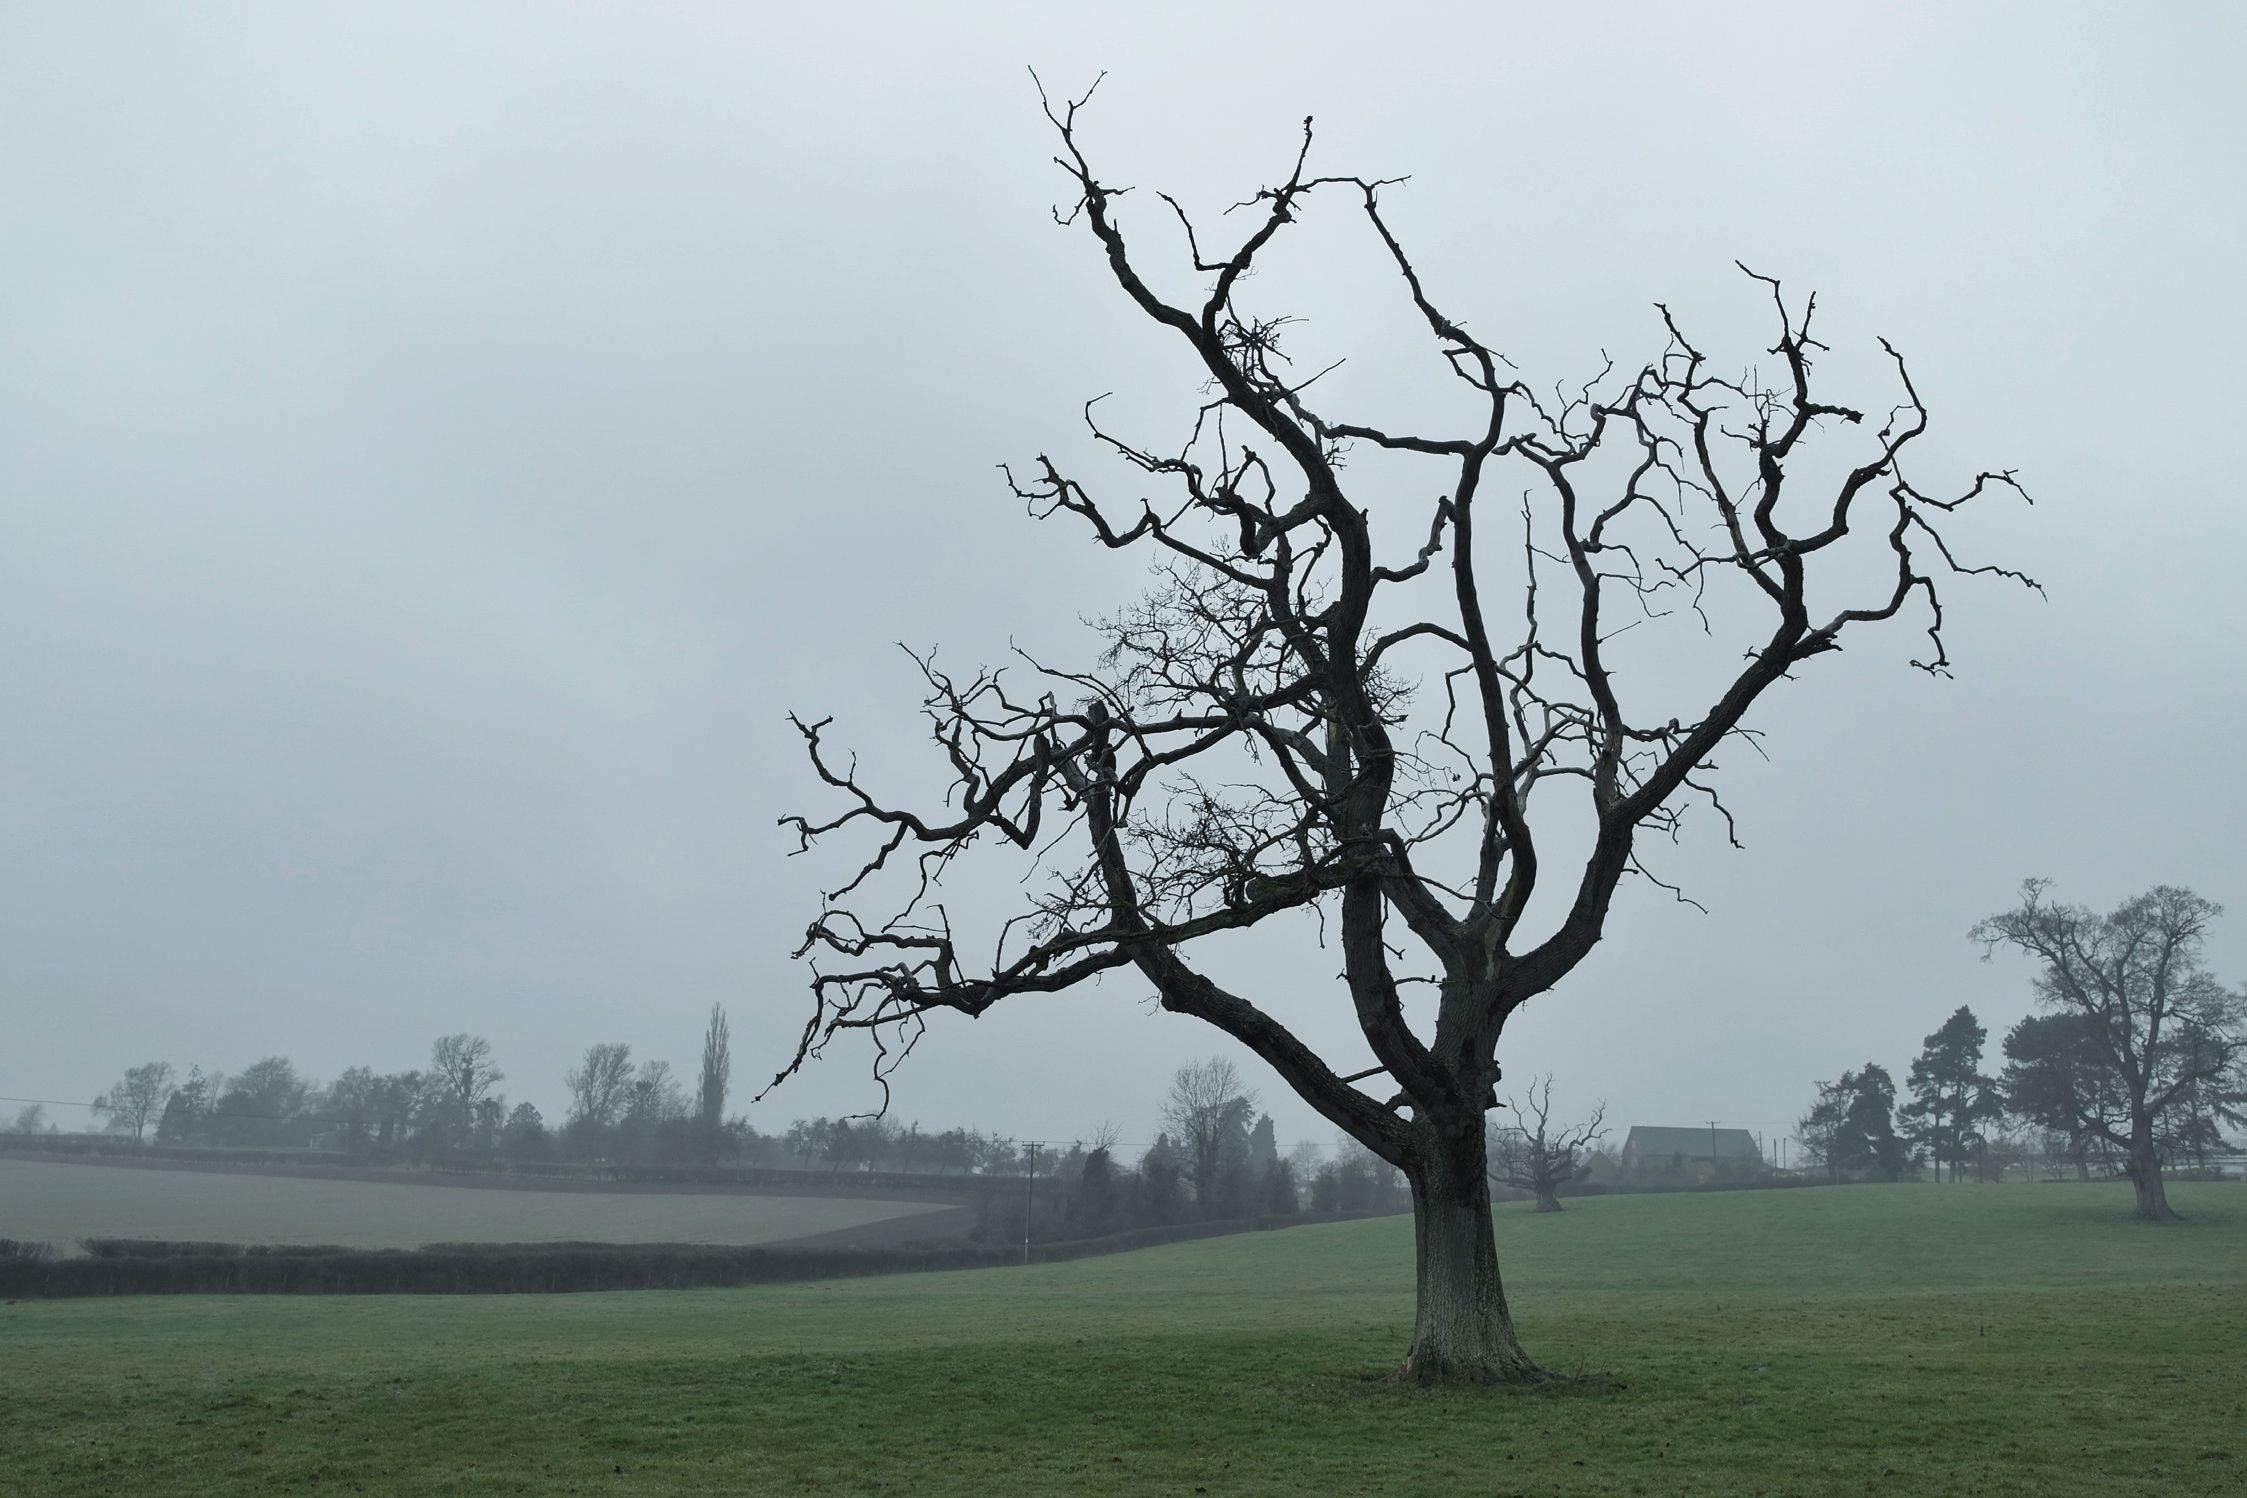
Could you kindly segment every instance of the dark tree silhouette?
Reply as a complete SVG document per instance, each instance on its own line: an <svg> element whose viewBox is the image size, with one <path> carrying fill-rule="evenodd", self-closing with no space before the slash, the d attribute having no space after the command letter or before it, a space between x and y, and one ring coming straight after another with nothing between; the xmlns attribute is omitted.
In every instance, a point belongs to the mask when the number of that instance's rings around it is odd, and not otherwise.
<svg viewBox="0 0 2247 1498"><path fill-rule="evenodd" d="M1981 1140L1980 1124L2000 1115L2003 1106L1996 1081L1979 1071L1987 1031L1963 1004L1937 1031L1923 1038L1924 1051L1912 1063L1906 1083L1914 1098L1899 1111L1913 1141L1926 1147L1934 1174L1938 1181L1947 1162L1953 1183L1969 1150Z"/></svg>
<svg viewBox="0 0 2247 1498"><path fill-rule="evenodd" d="M2104 1151L2110 1138L2127 1133L2127 1109L2092 1019L2077 1012L2025 1016L2007 1035L2002 1046L2007 1062L2001 1080L2007 1107L2019 1117L2049 1133L2063 1136L2079 1177L2090 1179L2090 1154L2095 1145Z"/></svg>
<svg viewBox="0 0 2247 1498"><path fill-rule="evenodd" d="M818 954L814 1007L783 1078L846 1031L872 1034L878 1078L899 1063L932 1010L978 1016L999 1003L1132 968L1168 1010L1209 1022L1257 1055L1314 1108L1409 1178L1416 1215L1417 1313L1403 1372L1414 1380L1529 1381L1546 1375L1519 1345L1502 1290L1489 1207L1484 1114L1495 1103L1496 1047L1509 1015L1559 982L1594 948L1646 835L1673 836L1689 803L1710 804L1731 831L1705 772L1763 693L1865 629L1925 608L1933 673L1946 669L1935 576L2003 570L1958 563L1938 533L1945 514L2014 480L1985 472L1944 498L1904 475L1928 414L1897 359L1898 404L1883 421L1812 394L1812 305L1755 276L1773 311L1772 377L1723 373L1661 308L1668 346L1643 367L1547 397L1436 302L1388 220L1390 181L1309 174L1310 122L1290 173L1247 200L1245 238L1215 251L1169 197L1152 226L1176 232L1197 293L1169 300L1119 217L1126 191L1097 176L1079 140L1081 100L1048 108L1072 202L1055 217L1090 234L1123 296L1178 344L1209 393L1175 449L1144 446L1092 424L1095 440L1163 496L1112 507L1049 455L1007 479L1035 516L1080 523L1100 545L1152 553L1159 583L1109 622L1098 667L952 675L921 656L927 722L954 784L925 810L883 795L828 746L826 720L796 722L837 811L785 819L802 842L863 831L871 848L827 897L800 951ZM1292 319L1247 298L1268 252L1316 197L1353 208L1396 274L1401 306L1430 341L1431 368L1457 379L1450 431L1410 431L1336 415L1280 347ZM1375 1064L1353 1072L1314 1053L1269 999L1213 979L1196 943L1296 915L1339 939L1345 1001ZM1067 865L971 955L931 885L971 844L998 840ZM1647 666L1640 640L1699 650L1703 676ZM1815 428L1872 426L1849 452L1810 461ZM1431 1025L1409 1023L1401 994L1411 981L1432 985ZM1532 794L1565 786L1582 799L1560 807Z"/></svg>
<svg viewBox="0 0 2247 1498"><path fill-rule="evenodd" d="M1558 1189L1590 1174L1589 1147L1605 1135L1603 1103L1596 1107L1588 1119L1573 1126L1551 1123L1550 1074L1533 1080L1521 1101L1508 1100L1501 1106L1515 1117L1511 1124L1492 1123L1489 1132L1489 1175L1493 1184L1534 1192L1536 1212L1562 1211Z"/></svg>
<svg viewBox="0 0 2247 1498"><path fill-rule="evenodd" d="M1818 1100L1796 1125L1806 1160L1825 1167L1835 1182L1854 1176L1897 1181L1910 1161L1906 1145L1895 1131L1895 1086L1891 1075L1878 1063L1867 1063L1860 1071L1845 1071L1835 1082L1818 1084Z"/></svg>
<svg viewBox="0 0 2247 1498"><path fill-rule="evenodd" d="M2034 983L2038 999L2048 1010L2080 1016L2089 1023L2079 1035L2119 1094L2119 1119L2102 1110L2083 1109L2078 1121L2120 1149L2136 1195L2135 1216L2154 1222L2176 1221L2162 1178L2161 1119L2170 1108L2192 1095L2214 1093L2236 1111L2247 1049L2247 996L2227 989L2206 971L2200 957L2206 931L2223 908L2186 889L2161 885L2105 914L2048 900L2049 880L2025 881L2020 906L1980 922L1970 934L1989 954L2002 945L2018 949L2042 965Z"/></svg>

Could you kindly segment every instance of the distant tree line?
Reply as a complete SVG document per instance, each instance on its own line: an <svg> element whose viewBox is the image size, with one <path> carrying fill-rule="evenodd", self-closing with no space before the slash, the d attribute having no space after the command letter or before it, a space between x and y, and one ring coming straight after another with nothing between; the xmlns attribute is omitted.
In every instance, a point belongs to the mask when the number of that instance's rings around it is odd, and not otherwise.
<svg viewBox="0 0 2247 1498"><path fill-rule="evenodd" d="M1400 1173L1345 1136L1331 1153L1305 1141L1282 1154L1273 1121L1229 1060L1211 1059L1180 1067L1159 1109L1161 1129L1133 1160L1124 1157L1113 1126L1063 1145L1018 1140L968 1127L934 1130L889 1117L801 1118L770 1134L728 1114L730 1032L722 1009L713 1008L692 1093L665 1060L636 1058L627 1042L593 1043L565 1074L566 1112L552 1125L529 1101L509 1104L492 1047L484 1037L460 1032L433 1041L427 1067L393 1073L353 1066L324 1086L302 1075L285 1056L267 1056L232 1074L191 1067L183 1078L161 1060L134 1067L92 1104L111 1132L162 1145L265 1150L329 1150L373 1163L516 1166L707 1167L1020 1180L1021 1190L980 1190L975 1236L992 1242L1061 1241L1203 1222L1402 1210L1410 1200Z"/></svg>
<svg viewBox="0 0 2247 1498"><path fill-rule="evenodd" d="M1838 1180L1896 1180L1926 1165L1937 1177L1995 1179L2013 1166L2033 1171L2041 1160L2088 1180L2094 1173L2127 1176L2137 1188L2141 1217L2170 1217L2161 1187L2164 1172L2203 1171L2232 1150L2225 1126L2247 1125L2247 996L2220 986L2200 964L2201 937L2220 908L2185 890L2161 886L2105 914L2049 902L2043 881L2031 881L2018 908L1980 923L1972 934L1988 948L2011 947L2040 962L2035 988L2041 1010L2016 1023L2000 1043L2004 1065L1994 1073L1983 1070L1987 1030L1964 1005L1926 1038L1906 1077L1904 1102L1889 1070L1873 1062L1818 1085L1817 1098L1796 1126L1807 1164Z"/></svg>

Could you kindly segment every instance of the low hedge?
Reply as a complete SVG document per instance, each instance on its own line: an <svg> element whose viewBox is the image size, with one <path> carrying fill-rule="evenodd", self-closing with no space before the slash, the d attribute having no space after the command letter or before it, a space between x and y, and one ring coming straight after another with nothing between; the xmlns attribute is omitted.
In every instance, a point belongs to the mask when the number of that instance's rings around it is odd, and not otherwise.
<svg viewBox="0 0 2247 1498"><path fill-rule="evenodd" d="M873 1248L590 1243L432 1244L415 1250L94 1239L81 1257L41 1257L45 1245L20 1245L21 1252L0 1255L0 1297L13 1299L144 1294L387 1294L547 1293L712 1287L1022 1264L1023 1247L946 1243ZM1029 1246L1031 1262L1058 1262L1174 1242L1365 1215L1328 1213L1147 1228L1101 1238Z"/></svg>

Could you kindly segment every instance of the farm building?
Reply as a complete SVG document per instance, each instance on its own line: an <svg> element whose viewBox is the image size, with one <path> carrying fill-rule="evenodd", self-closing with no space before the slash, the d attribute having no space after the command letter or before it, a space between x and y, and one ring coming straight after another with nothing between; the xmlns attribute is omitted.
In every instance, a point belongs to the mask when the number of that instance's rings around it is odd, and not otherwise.
<svg viewBox="0 0 2247 1498"><path fill-rule="evenodd" d="M1758 1168L1765 1162L1752 1132L1738 1128L1632 1126L1619 1153L1624 1172L1679 1170L1706 1172Z"/></svg>

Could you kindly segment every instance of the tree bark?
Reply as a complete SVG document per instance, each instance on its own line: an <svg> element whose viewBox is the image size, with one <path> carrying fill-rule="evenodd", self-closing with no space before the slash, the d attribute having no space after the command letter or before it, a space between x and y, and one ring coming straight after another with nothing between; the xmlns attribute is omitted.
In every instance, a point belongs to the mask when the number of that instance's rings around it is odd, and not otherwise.
<svg viewBox="0 0 2247 1498"><path fill-rule="evenodd" d="M1416 1383L1535 1383L1550 1376L1521 1349L1503 1291L1497 1260L1483 1132L1478 1118L1473 1126L1452 1130L1424 1127L1406 1174L1411 1185L1415 1218L1417 1297L1414 1335L1399 1376Z"/></svg>
<svg viewBox="0 0 2247 1498"><path fill-rule="evenodd" d="M2135 1193L2135 1216L2143 1221L2172 1222L2182 1220L2168 1204L2150 1119L2134 1122L2127 1168Z"/></svg>

